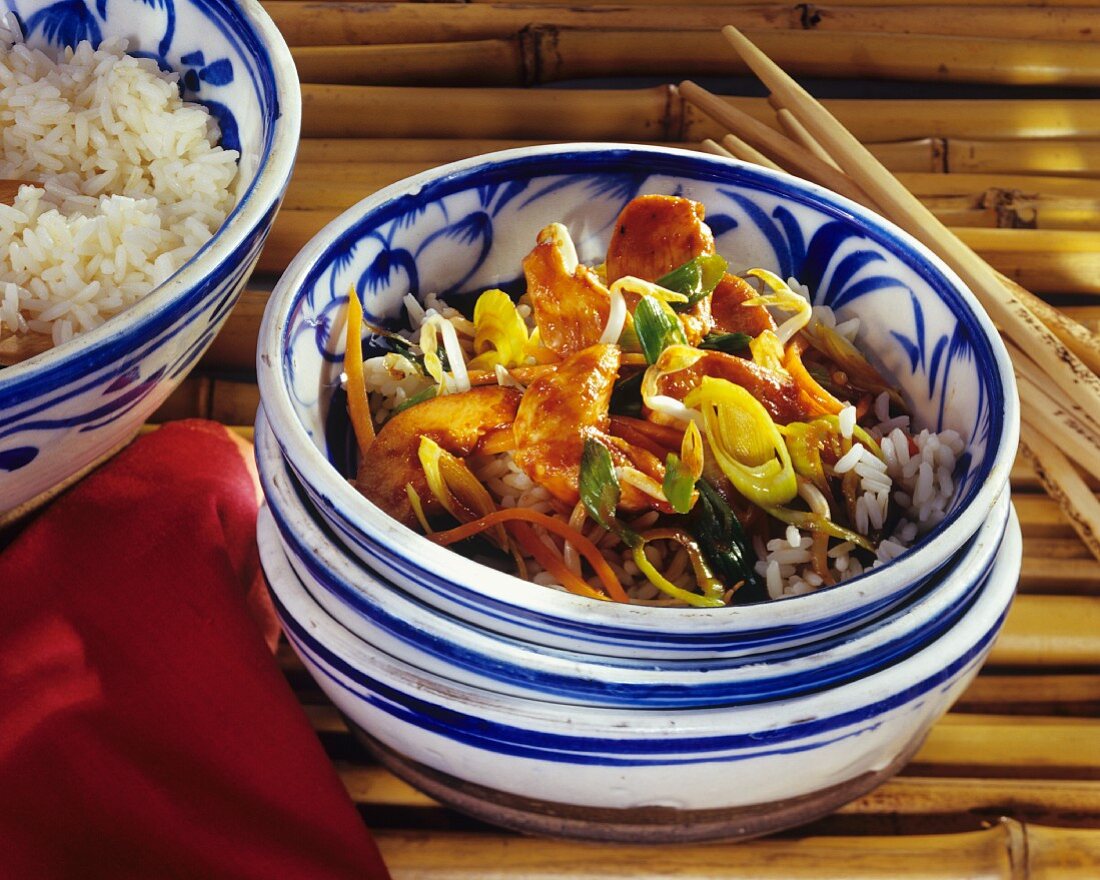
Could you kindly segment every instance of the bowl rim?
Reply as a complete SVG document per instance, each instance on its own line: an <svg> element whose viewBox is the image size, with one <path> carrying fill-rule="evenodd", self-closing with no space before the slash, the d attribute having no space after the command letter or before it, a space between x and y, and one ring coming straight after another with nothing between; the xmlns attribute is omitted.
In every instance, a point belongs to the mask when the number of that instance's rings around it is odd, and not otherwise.
<svg viewBox="0 0 1100 880"><path fill-rule="evenodd" d="M751 740L779 731L790 737L795 730L819 730L842 719L865 722L879 714L917 700L979 664L1004 621L1015 594L1022 549L1020 525L1015 509L1010 507L1008 524L986 586L955 625L898 663L828 689L777 700L748 705L662 709L562 704L485 690L415 668L362 641L329 615L302 585L289 584L296 609L307 609L308 621L299 619L269 580L269 588L284 629L298 628L300 634L286 632L295 650L303 634L357 675L375 681L380 675L391 680L384 688L407 689L402 696L436 709L464 714L471 721L522 730L521 721L539 719L551 728L544 735L563 739L582 738L601 731L613 733L616 739L642 739L664 735L673 741L686 737L719 740L746 736L729 732L729 720L736 714ZM275 568L290 565L277 541L275 558L266 563ZM265 504L259 515L264 528L277 529ZM632 730L622 722L635 718L648 724L645 730ZM928 662L939 655L948 655L948 662ZM369 658L369 662L351 664L349 658ZM719 718L721 730L716 733L713 724ZM293 627L286 626L284 614L291 618ZM342 688L350 690L343 681L335 681Z"/></svg>
<svg viewBox="0 0 1100 880"><path fill-rule="evenodd" d="M1014 375L1007 351L989 316L963 281L931 251L905 231L858 204L813 183L736 160L683 149L608 142L585 142L514 148L472 157L429 169L379 190L333 219L302 248L283 273L269 299L258 334L257 379L264 408L281 450L298 475L311 474L306 487L335 504L357 531L417 568L443 570L466 590L552 618L591 623L594 617L633 629L644 629L655 614L664 624L678 620L683 631L695 631L708 619L718 628L728 615L765 616L771 625L798 625L816 605L822 614L835 615L846 600L853 609L869 600L861 594L877 583L911 583L926 574L929 559L947 559L985 520L1008 479L1019 437L1019 411ZM949 527L882 567L825 590L751 604L721 608L661 608L605 602L542 588L489 568L439 546L389 517L359 494L314 445L294 413L289 392L283 380L283 342L301 284L315 270L332 244L341 240L369 212L390 207L417 194L427 185L439 186L487 168L514 161L529 162L574 154L619 153L681 159L755 179L774 190L792 190L820 207L848 213L861 227L873 229L884 240L896 239L932 272L939 274L970 311L991 352L1004 395L999 444L993 448L987 477L967 506L955 513ZM860 583L863 589L840 589Z"/></svg>
<svg viewBox="0 0 1100 880"><path fill-rule="evenodd" d="M89 363L99 365L109 362L118 346L129 352L128 338L142 335L171 307L201 285L208 272L205 266L225 264L280 199L294 165L301 125L301 88L293 58L284 37L259 0L223 0L217 4L239 17L253 29L247 39L268 56L268 70L265 74L273 86L272 98L277 110L269 141L264 144L253 180L214 235L170 278L148 292L145 296L99 326L0 371L0 404L18 405L33 386L48 383L52 387L89 372Z"/></svg>
<svg viewBox="0 0 1100 880"><path fill-rule="evenodd" d="M773 656L763 653L705 659L658 661L648 657L626 658L545 646L489 631L420 603L370 570L343 546L335 543L304 501L264 419L257 418L256 456L268 510L276 526L275 539L303 588L338 623L363 642L374 643L335 615L310 585L313 580L359 619L365 604L425 635L427 641L411 641L373 621L369 625L410 646L401 657L376 644L377 649L416 665L415 655L424 655L487 680L516 681L545 676L554 679L600 680L599 670L615 670L614 686L714 689L713 685L751 684L758 689L811 674L852 675L847 666L885 642L892 646L874 669L899 661L942 633L933 621L948 612L963 614L992 571L1009 522L1009 493L1002 493L992 515L952 560L950 571L922 592L920 606L905 605L855 630L838 634L825 647L813 642L796 648L793 656ZM563 686L541 688L547 701L575 703L584 696ZM788 681L779 694L808 691L812 687ZM925 630L918 643L907 637L917 618ZM737 701L755 702L764 697L749 698L738 690ZM303 576L295 559L307 567L311 581ZM335 587L319 581L314 568ZM260 542L272 539L260 529Z"/></svg>

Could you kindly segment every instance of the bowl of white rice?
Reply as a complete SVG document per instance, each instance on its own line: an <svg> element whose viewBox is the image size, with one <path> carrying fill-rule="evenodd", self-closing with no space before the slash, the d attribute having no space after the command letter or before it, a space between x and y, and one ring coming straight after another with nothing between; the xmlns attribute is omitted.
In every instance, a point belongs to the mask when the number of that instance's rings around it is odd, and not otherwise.
<svg viewBox="0 0 1100 880"><path fill-rule="evenodd" d="M125 443L180 382L215 337L251 273L289 179L300 129L300 91L293 62L283 39L258 2L87 2L8 2L0 34L0 178L24 181L11 205L0 205L0 515L55 489Z"/></svg>
<svg viewBox="0 0 1100 880"><path fill-rule="evenodd" d="M1018 440L1019 418L1012 368L999 334L968 288L926 248L878 216L814 184L726 159L673 149L609 144L571 144L506 151L447 165L381 190L337 218L307 245L283 275L269 302L260 334L257 368L264 413L280 451L321 520L343 546L388 584L441 613L531 644L603 656L659 660L740 657L810 644L880 619L928 586L991 517L1005 491ZM830 583L813 574L811 530L794 525L776 528L752 546L752 569L764 599L715 607L678 607L633 590L626 604L564 591L544 569L524 577L442 545L390 515L356 488L355 482L384 469L355 443L348 414L345 363L350 288L358 292L368 324L415 343L418 326L448 324L458 342L446 351L452 367L467 357L462 341L472 318L459 307L484 290L500 289L517 295L521 317L525 256L549 224L568 230L580 264L599 266L624 207L641 194L686 198L703 206L717 252L739 273L756 266L791 284L813 315L858 348L904 402L905 416L891 409L887 393L870 400L860 417L881 453L870 457L857 443L834 463L836 476L851 474L860 495L852 521L857 532L886 528L871 554L860 557L841 540L828 548ZM500 509L545 505L532 478L503 459L477 463L476 474ZM382 437L392 409L414 413L425 392L366 370L370 403ZM683 560L656 555L648 562L657 571L684 570ZM604 556L625 583L633 575L627 557ZM903 513L885 525L879 500L898 506ZM592 522L583 536L603 546L598 522ZM650 527L643 516L625 521L635 532Z"/></svg>

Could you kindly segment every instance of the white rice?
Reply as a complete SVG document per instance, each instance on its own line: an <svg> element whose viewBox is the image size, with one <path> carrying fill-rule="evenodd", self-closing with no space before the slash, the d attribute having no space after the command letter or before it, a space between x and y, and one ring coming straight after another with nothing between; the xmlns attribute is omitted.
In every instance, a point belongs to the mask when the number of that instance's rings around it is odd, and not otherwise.
<svg viewBox="0 0 1100 880"><path fill-rule="evenodd" d="M8 334L32 332L49 335L56 345L122 311L170 277L208 241L234 206L238 153L215 146L220 134L215 120L204 107L181 101L176 75L161 72L153 60L127 57L125 41L107 41L96 51L85 41L55 57L26 47L8 23L0 32L0 177L41 181L42 186L23 186L12 206L0 206L0 341Z"/></svg>

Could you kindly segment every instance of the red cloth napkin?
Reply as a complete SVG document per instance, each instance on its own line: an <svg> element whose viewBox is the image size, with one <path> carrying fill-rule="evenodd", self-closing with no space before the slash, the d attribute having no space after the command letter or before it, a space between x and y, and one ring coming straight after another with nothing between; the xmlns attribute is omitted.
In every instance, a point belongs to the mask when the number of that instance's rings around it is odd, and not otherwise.
<svg viewBox="0 0 1100 880"><path fill-rule="evenodd" d="M0 877L27 878L388 878L380 855L270 652L278 630L260 575L255 536L257 501L252 474L232 436L215 422L191 421L170 424L140 439L47 508L0 553Z"/></svg>

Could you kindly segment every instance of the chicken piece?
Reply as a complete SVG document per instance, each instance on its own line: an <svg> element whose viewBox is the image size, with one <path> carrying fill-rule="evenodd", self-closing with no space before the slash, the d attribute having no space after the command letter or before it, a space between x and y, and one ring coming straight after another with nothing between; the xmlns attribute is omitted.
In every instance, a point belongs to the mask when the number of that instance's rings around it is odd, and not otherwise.
<svg viewBox="0 0 1100 880"><path fill-rule="evenodd" d="M616 221L606 259L607 284L611 284L619 278L629 275L653 282L697 256L715 253L713 234L704 221L704 205L685 198L657 195L644 195L634 199L626 205Z"/></svg>
<svg viewBox="0 0 1100 880"><path fill-rule="evenodd" d="M551 223L539 233L536 245L523 261L528 294L543 345L564 357L579 351L599 342L607 322L610 310L610 294L593 271L579 262L574 245L565 227L559 223Z"/></svg>
<svg viewBox="0 0 1100 880"><path fill-rule="evenodd" d="M453 455L464 457L476 451L480 440L514 423L521 396L518 389L484 385L463 393L438 396L415 405L393 416L380 430L360 464L355 483L360 492L384 511L407 526L414 527L418 524L405 488L410 482L419 495L426 513L435 513L443 509L429 489L418 455L421 437L428 436Z"/></svg>
<svg viewBox="0 0 1100 880"><path fill-rule="evenodd" d="M656 195L643 195L627 204L617 219L607 253L606 268L608 284L628 275L648 281L655 281L697 256L713 254L715 250L713 234L704 222L705 208L701 203L679 197ZM696 345L712 327L710 301L705 297L679 316L689 344ZM635 304L628 301L628 307L632 309Z"/></svg>
<svg viewBox="0 0 1100 880"><path fill-rule="evenodd" d="M698 385L704 376L724 379L747 390L762 403L773 419L780 424L814 417L804 406L797 386L790 376L762 367L747 359L717 351L706 351L700 359L690 367L661 377L658 384L660 393L681 400Z"/></svg>
<svg viewBox="0 0 1100 880"><path fill-rule="evenodd" d="M631 467L651 477L659 486L663 478L663 464L645 449L635 448L620 438L611 435L608 409L621 358L617 345L599 344L569 356L553 374L539 378L528 387L516 416L514 431L516 443L515 462L532 480L571 508L579 499L580 465L586 439L595 438L607 448L616 467ZM629 484L623 484L619 507L626 510L665 509L667 505Z"/></svg>
<svg viewBox="0 0 1100 880"><path fill-rule="evenodd" d="M771 315L763 305L743 305L747 301L759 294L744 278L727 273L715 289L711 297L710 310L713 321L713 331L717 333L727 333L740 332L755 337L765 330L776 331L776 324Z"/></svg>

